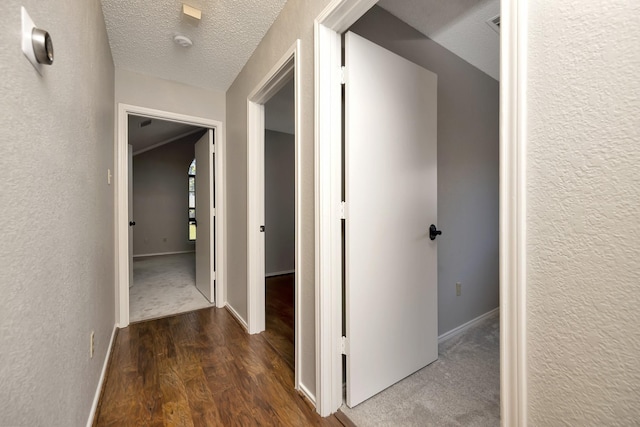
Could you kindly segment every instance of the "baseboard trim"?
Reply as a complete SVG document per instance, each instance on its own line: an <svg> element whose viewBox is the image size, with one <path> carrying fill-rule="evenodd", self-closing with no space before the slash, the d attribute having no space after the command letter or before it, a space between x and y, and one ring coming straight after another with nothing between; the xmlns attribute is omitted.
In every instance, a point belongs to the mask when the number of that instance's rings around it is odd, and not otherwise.
<svg viewBox="0 0 640 427"><path fill-rule="evenodd" d="M490 316L496 312L499 311L499 307L496 308L473 319L447 332L443 334L438 337L438 343L440 344L453 337L463 332L479 322Z"/></svg>
<svg viewBox="0 0 640 427"><path fill-rule="evenodd" d="M281 271L269 273L265 274L265 277L272 277L277 276L290 274L294 274L295 272L295 270L287 270L285 271Z"/></svg>
<svg viewBox="0 0 640 427"><path fill-rule="evenodd" d="M310 391L304 384L300 383L299 386L299 391L303 396L306 399L311 403L315 409L316 406L316 399L314 394L310 392Z"/></svg>
<svg viewBox="0 0 640 427"><path fill-rule="evenodd" d="M225 307L229 312L240 324L248 333L248 324L231 305L227 302L225 305Z"/></svg>
<svg viewBox="0 0 640 427"><path fill-rule="evenodd" d="M114 325L110 340L107 350L105 358L97 387L89 416L87 423L87 427L91 427L93 424L102 391L102 389L109 364L117 331L119 326L115 323Z"/></svg>
<svg viewBox="0 0 640 427"><path fill-rule="evenodd" d="M167 252L155 253L141 254L133 255L133 258L138 258L155 256L170 255L180 254L193 253L196 251L194 250L191 250L187 251L177 251Z"/></svg>

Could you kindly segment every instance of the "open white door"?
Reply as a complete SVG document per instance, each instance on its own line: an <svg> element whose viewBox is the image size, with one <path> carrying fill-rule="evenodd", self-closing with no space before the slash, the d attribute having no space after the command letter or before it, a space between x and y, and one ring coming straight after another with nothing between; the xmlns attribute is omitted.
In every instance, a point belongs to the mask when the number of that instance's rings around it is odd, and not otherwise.
<svg viewBox="0 0 640 427"><path fill-rule="evenodd" d="M213 166L214 144L214 131L210 128L204 136L195 143L196 175L195 183L196 201L196 225L197 229L195 246L196 250L196 287L210 302L214 302L215 289L214 252L214 228L215 224Z"/></svg>
<svg viewBox="0 0 640 427"><path fill-rule="evenodd" d="M346 33L346 119L345 124L346 246L345 271L346 275L347 405L353 407L437 359L437 243L430 239L429 227L437 220L437 75L352 33Z"/></svg>
<svg viewBox="0 0 640 427"><path fill-rule="evenodd" d="M128 214L129 222L128 235L129 279L129 288L133 287L133 235L135 223L133 216L133 146L128 143Z"/></svg>

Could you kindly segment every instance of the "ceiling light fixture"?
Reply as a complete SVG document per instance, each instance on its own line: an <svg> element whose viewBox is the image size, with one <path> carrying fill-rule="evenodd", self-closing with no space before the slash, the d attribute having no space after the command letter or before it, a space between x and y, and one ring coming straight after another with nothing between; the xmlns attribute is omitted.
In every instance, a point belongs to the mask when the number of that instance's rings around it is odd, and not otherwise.
<svg viewBox="0 0 640 427"><path fill-rule="evenodd" d="M175 35L173 41L177 44L185 48L191 47L194 43L189 38L183 35Z"/></svg>

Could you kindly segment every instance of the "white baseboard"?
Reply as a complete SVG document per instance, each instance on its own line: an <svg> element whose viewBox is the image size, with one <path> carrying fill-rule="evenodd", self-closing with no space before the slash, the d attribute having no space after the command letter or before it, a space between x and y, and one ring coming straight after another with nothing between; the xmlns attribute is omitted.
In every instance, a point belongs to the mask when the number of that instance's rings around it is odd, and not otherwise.
<svg viewBox="0 0 640 427"><path fill-rule="evenodd" d="M113 345L116 332L118 325L114 324L113 330L111 336L108 348L106 353L105 358L97 387L89 416L87 423L87 427L91 427L93 425L94 419L101 394L102 388L106 374Z"/></svg>
<svg viewBox="0 0 640 427"><path fill-rule="evenodd" d="M473 319L447 332L443 334L438 337L438 343L440 344L449 339L463 332L479 322L490 316L496 312L499 311L499 307L496 308Z"/></svg>
<svg viewBox="0 0 640 427"><path fill-rule="evenodd" d="M196 251L194 250L191 250L187 251L181 251L165 252L157 253L139 254L133 255L133 258L149 257L154 256L171 255L180 254L193 253Z"/></svg>
<svg viewBox="0 0 640 427"><path fill-rule="evenodd" d="M290 274L294 274L295 272L295 270L289 270L285 271L280 271L276 272L268 273L265 274L265 277L272 277L277 276Z"/></svg>
<svg viewBox="0 0 640 427"><path fill-rule="evenodd" d="M248 324L231 305L227 302L225 305L225 307L240 323L243 328L248 332Z"/></svg>
<svg viewBox="0 0 640 427"><path fill-rule="evenodd" d="M303 395L306 399L308 399L313 406L316 407L316 399L315 395L308 390L305 385L300 383L299 386L299 390Z"/></svg>

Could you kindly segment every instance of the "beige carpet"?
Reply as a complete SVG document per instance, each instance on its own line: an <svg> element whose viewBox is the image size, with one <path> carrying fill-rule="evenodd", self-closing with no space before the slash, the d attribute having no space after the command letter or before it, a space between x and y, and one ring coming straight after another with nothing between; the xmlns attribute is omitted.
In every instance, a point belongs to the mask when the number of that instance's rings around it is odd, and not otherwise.
<svg viewBox="0 0 640 427"><path fill-rule="evenodd" d="M451 338L440 345L439 352L439 359L435 362L352 409L345 405L340 409L359 427L390 426L459 426L492 427L500 425L499 348L499 313L497 312L464 332Z"/></svg>
<svg viewBox="0 0 640 427"><path fill-rule="evenodd" d="M195 253L182 254L135 258L133 264L133 286L129 289L130 305L130 321L132 322L151 319L195 310L213 306L206 299L197 289L195 285Z"/></svg>

